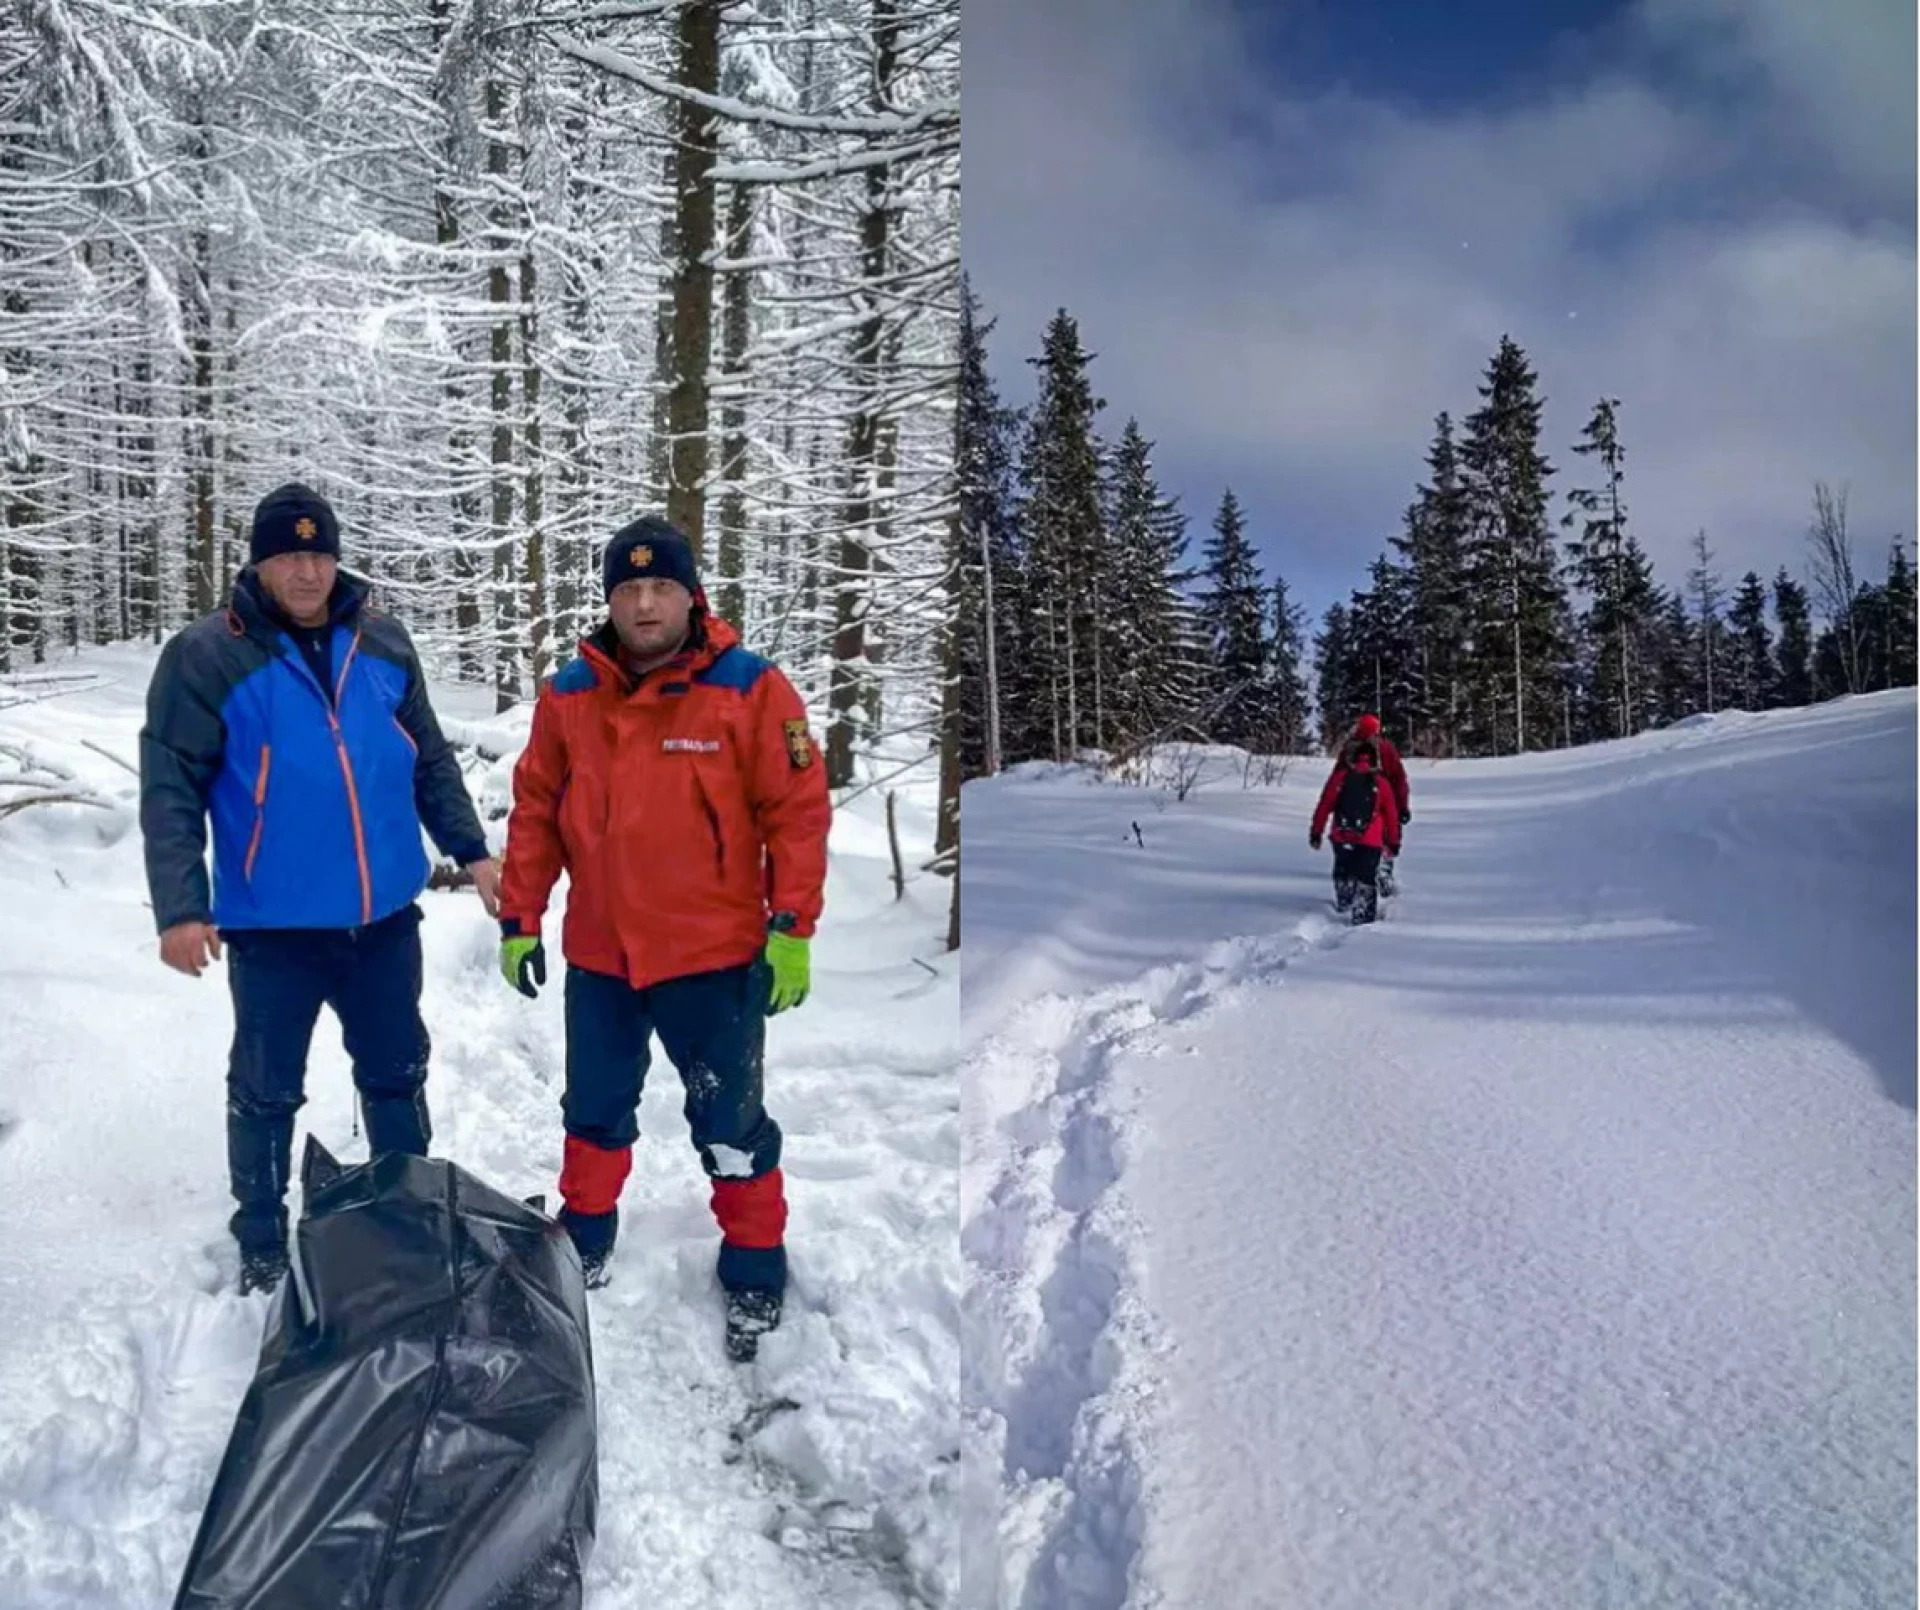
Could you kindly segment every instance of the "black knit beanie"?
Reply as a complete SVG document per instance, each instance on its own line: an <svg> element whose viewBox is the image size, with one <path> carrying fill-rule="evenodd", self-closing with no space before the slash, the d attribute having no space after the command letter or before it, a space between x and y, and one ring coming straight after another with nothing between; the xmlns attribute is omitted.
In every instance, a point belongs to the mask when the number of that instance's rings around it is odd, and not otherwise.
<svg viewBox="0 0 1920 1610"><path fill-rule="evenodd" d="M609 600L615 588L623 582L637 578L658 577L677 581L693 595L696 604L704 607L705 601L692 548L687 538L664 519L646 515L618 531L609 542L603 556L603 596Z"/></svg>
<svg viewBox="0 0 1920 1610"><path fill-rule="evenodd" d="M267 494L259 503L254 514L250 544L250 562L256 563L283 553L304 552L340 557L338 524L333 511L324 497L297 481L282 486Z"/></svg>

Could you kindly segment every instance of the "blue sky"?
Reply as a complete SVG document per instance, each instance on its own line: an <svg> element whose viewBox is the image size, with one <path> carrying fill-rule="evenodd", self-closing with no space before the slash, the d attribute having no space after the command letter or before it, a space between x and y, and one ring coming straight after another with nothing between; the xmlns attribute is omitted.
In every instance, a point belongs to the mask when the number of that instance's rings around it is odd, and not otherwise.
<svg viewBox="0 0 1920 1610"><path fill-rule="evenodd" d="M965 17L964 262L992 317L994 365L1010 400L1025 400L1041 327L1060 304L1080 318L1110 434L1135 413L1200 539L1224 485L1234 486L1268 566L1282 570L1315 613L1360 583L1412 495L1437 411L1470 412L1485 362L1504 332L1526 347L1540 372L1556 494L1580 481L1571 446L1599 395L1620 398L1630 518L1668 582L1680 580L1694 531L1706 528L1724 574L1802 567L1813 480L1845 485L1864 570L1878 574L1890 536L1915 532L1914 12L1909 0L1597 0L1243 4L1221 0L968 0Z"/></svg>

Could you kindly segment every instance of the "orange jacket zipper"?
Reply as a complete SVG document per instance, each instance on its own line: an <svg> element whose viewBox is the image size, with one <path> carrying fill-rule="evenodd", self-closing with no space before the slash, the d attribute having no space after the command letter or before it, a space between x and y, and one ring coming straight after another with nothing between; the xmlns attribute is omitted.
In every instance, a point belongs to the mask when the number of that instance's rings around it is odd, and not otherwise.
<svg viewBox="0 0 1920 1610"><path fill-rule="evenodd" d="M261 752L260 766L254 792L254 802L256 806L256 820L245 862L244 876L250 883L262 835L264 823L264 804L270 767L271 747L263 744Z"/></svg>
<svg viewBox="0 0 1920 1610"><path fill-rule="evenodd" d="M343 694L345 682L360 641L360 634L356 632L336 682L334 707L327 711L346 788L353 829L362 893L362 925L372 921L372 892L364 829L355 780L338 718L337 708Z"/></svg>

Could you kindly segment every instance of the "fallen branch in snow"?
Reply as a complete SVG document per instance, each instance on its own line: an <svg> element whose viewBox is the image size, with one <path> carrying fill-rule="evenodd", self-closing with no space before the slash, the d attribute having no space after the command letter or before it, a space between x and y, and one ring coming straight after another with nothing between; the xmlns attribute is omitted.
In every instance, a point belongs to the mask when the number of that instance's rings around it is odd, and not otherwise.
<svg viewBox="0 0 1920 1610"><path fill-rule="evenodd" d="M52 762L39 759L22 746L0 743L0 760L11 761L15 770L10 774L0 770L0 791L17 790L11 797L0 797L0 819L34 805L79 804L113 812L120 809L119 803L94 793L80 785L72 772Z"/></svg>
<svg viewBox="0 0 1920 1610"><path fill-rule="evenodd" d="M83 746L111 761L136 777L140 775L138 767L129 762L119 755L90 739L81 739Z"/></svg>
<svg viewBox="0 0 1920 1610"><path fill-rule="evenodd" d="M50 792L24 795L0 802L0 820L30 806L72 803L111 811L117 809L116 803L79 792ZM0 779L0 787L10 786L12 779Z"/></svg>
<svg viewBox="0 0 1920 1610"><path fill-rule="evenodd" d="M39 672L35 673L18 673L0 679L0 710L84 692L110 685L113 680L91 672Z"/></svg>

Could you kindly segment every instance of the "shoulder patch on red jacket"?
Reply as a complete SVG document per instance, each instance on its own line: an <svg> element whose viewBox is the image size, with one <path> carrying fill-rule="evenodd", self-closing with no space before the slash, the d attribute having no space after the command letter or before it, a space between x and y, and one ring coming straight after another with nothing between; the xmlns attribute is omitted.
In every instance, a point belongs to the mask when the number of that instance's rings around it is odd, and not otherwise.
<svg viewBox="0 0 1920 1610"><path fill-rule="evenodd" d="M784 720L783 729L791 763L794 769L803 769L811 765L813 760L813 750L807 722L804 718Z"/></svg>

